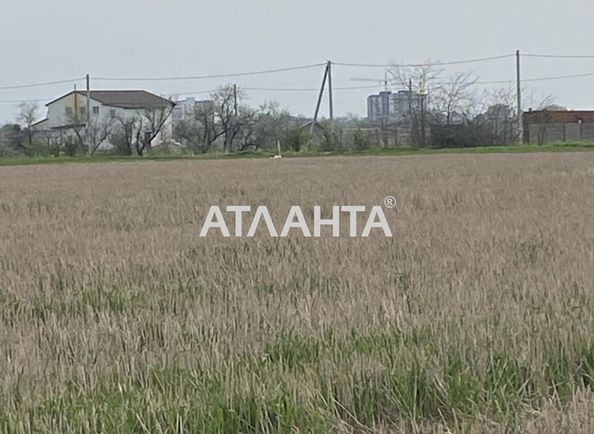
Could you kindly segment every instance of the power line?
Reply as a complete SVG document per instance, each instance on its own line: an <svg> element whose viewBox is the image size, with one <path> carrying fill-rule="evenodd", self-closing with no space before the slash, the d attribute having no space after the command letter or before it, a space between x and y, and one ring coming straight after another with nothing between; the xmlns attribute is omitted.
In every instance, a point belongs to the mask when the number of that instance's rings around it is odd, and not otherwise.
<svg viewBox="0 0 594 434"><path fill-rule="evenodd" d="M73 83L85 79L83 78L76 78L72 79L62 80L57 81L28 84L17 85L1 86L0 90L9 90L16 89L31 88L48 86L60 84Z"/></svg>
<svg viewBox="0 0 594 434"><path fill-rule="evenodd" d="M240 86L240 90L259 92L257 91L268 92L308 92L319 91L319 88L285 88L251 87L246 87ZM185 91L184 90L169 92L164 92L163 94L177 95L181 96L203 94L209 94L217 91L213 89L209 90ZM352 90L375 89L377 88L377 86L373 86L350 86L334 87L333 90Z"/></svg>
<svg viewBox="0 0 594 434"><path fill-rule="evenodd" d="M93 77L93 80L100 81L168 81L191 80L198 80L224 78L239 77L247 76L262 75L308 69L320 67L326 65L326 63L319 63L315 64L305 65L300 66L263 70L237 73L217 74L196 76L150 77Z"/></svg>
<svg viewBox="0 0 594 434"><path fill-rule="evenodd" d="M357 67L389 68L396 67L412 67L435 66L441 66L454 65L478 63L514 57L514 54L507 54L509 55L504 55L471 59L455 61L441 62L431 62L407 64L379 64L357 63L333 62L334 65L342 66Z"/></svg>
<svg viewBox="0 0 594 434"><path fill-rule="evenodd" d="M242 89L249 91L277 91L282 92L287 91L285 92L314 91L319 91L319 88L273 88L251 87L242 87ZM374 89L378 87L377 85L372 86L353 86L333 87L334 90L349 90L370 89Z"/></svg>
<svg viewBox="0 0 594 434"><path fill-rule="evenodd" d="M566 75L554 76L531 78L522 79L523 82L537 82L558 80L580 78L594 76L594 72L590 72L586 73L583 73ZM474 84L511 84L517 82L514 80L500 80L498 81L479 81Z"/></svg>
<svg viewBox="0 0 594 434"><path fill-rule="evenodd" d="M587 73L576 74L566 75L556 76L537 78L528 79L524 79L521 81L527 82L546 81L555 80L568 79L586 77L594 76L594 72L589 72Z"/></svg>
<svg viewBox="0 0 594 434"><path fill-rule="evenodd" d="M209 90L203 90L189 91L179 90L171 92L163 92L160 94L173 95L188 95L205 94L209 94L215 92L215 91L216 90L213 89Z"/></svg>
<svg viewBox="0 0 594 434"><path fill-rule="evenodd" d="M564 55L542 54L532 54L528 53L530 54L521 54L522 57L537 58L542 58L563 59L594 59L594 55Z"/></svg>
<svg viewBox="0 0 594 434"><path fill-rule="evenodd" d="M47 100L37 99L32 99L30 100L0 100L0 104L10 104L29 103L37 103L42 102Z"/></svg>

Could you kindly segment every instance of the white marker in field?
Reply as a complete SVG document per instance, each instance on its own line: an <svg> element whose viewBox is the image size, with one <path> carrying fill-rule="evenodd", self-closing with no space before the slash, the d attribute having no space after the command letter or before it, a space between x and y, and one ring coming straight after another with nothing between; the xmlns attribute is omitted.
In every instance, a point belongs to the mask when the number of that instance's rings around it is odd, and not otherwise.
<svg viewBox="0 0 594 434"><path fill-rule="evenodd" d="M277 140L277 150L278 154L273 156L273 157L271 158L276 159L282 158L282 156L280 140Z"/></svg>

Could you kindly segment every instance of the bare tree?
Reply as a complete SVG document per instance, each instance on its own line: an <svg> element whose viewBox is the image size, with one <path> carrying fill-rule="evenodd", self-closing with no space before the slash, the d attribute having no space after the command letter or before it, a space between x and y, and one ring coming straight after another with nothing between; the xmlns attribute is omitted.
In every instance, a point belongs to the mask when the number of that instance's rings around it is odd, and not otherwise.
<svg viewBox="0 0 594 434"><path fill-rule="evenodd" d="M33 141L34 134L33 125L37 119L39 106L35 103L31 103L25 102L19 106L19 110L17 118L18 122L24 127L27 137L27 141L30 146Z"/></svg>
<svg viewBox="0 0 594 434"><path fill-rule="evenodd" d="M446 80L437 86L433 100L435 107L440 114L445 117L445 125L451 125L455 115L458 114L468 117L476 106L475 94L472 89L478 79L471 73L458 73L451 76Z"/></svg>
<svg viewBox="0 0 594 434"><path fill-rule="evenodd" d="M550 108L555 105L555 98L552 94L540 95L533 89L525 89L523 91L525 104L530 107L529 111L535 111L539 114L534 118L537 122L537 144L541 145L546 142L547 134L547 127L551 120ZM530 136L532 132L528 131L528 135Z"/></svg>
<svg viewBox="0 0 594 434"><path fill-rule="evenodd" d="M276 149L277 141L285 139L288 134L290 113L280 108L279 104L274 102L268 102L255 109L249 107L241 102L244 96L243 92L238 91L238 103L235 107L235 90L230 86L225 86L214 92L212 102L204 102L197 104L196 108L188 113L175 127L175 138L205 153L217 139L222 138L224 148L227 153L236 148L241 151L251 148L257 149L264 148Z"/></svg>
<svg viewBox="0 0 594 434"><path fill-rule="evenodd" d="M543 110L550 106L555 104L556 99L554 95L550 93L542 95L538 93L533 87L522 88L523 99L524 103L522 104L526 107L529 107L529 110Z"/></svg>
<svg viewBox="0 0 594 434"><path fill-rule="evenodd" d="M111 135L114 130L115 123L115 119L104 117L102 118L92 117L86 131L89 143L88 145L92 156L98 149Z"/></svg>
<svg viewBox="0 0 594 434"><path fill-rule="evenodd" d="M135 145L138 156L143 156L145 151L151 147L154 139L161 133L175 106L174 102L171 102L165 106L161 106L152 108L147 108L142 115L138 117L138 121L136 123L136 138Z"/></svg>
<svg viewBox="0 0 594 434"><path fill-rule="evenodd" d="M87 123L86 114L84 111L87 108L75 106L67 115L68 125L68 129L72 131L76 137L77 148L78 147L77 151L84 150L86 144L85 142L84 131Z"/></svg>
<svg viewBox="0 0 594 434"><path fill-rule="evenodd" d="M240 105L244 98L244 94L241 89L235 88L231 85L226 85L218 88L211 96L215 106L216 121L219 125L223 139L223 149L226 153L231 151L233 146L234 141L241 129L239 118Z"/></svg>
<svg viewBox="0 0 594 434"><path fill-rule="evenodd" d="M289 130L290 114L287 110L281 109L279 104L275 102L267 102L259 107L257 110L248 111L244 111L242 115L242 122L244 130L242 136L241 149L243 150L252 147L256 149L262 148L267 149L276 149L277 142L281 142L287 138Z"/></svg>
<svg viewBox="0 0 594 434"><path fill-rule="evenodd" d="M224 152L231 152L234 148L243 149L257 145L255 126L259 113L243 103L245 95L242 90L231 85L224 85L211 94L211 103L205 104L199 104L193 112L176 126L175 133L178 138L194 147L199 147L205 153L217 140L221 139Z"/></svg>
<svg viewBox="0 0 594 434"><path fill-rule="evenodd" d="M216 111L214 102L209 101L199 103L189 114L176 125L175 132L176 138L182 142L190 145L194 149L198 149L202 152L207 152L212 146L215 141L224 134L223 128L217 121Z"/></svg>
<svg viewBox="0 0 594 434"><path fill-rule="evenodd" d="M515 108L516 100L516 92L514 88L510 87L503 87L484 91L480 99L481 104L479 104L481 113L474 119L476 126L483 127L489 132L491 136L486 139L493 144L508 144L514 141L517 136L518 121Z"/></svg>
<svg viewBox="0 0 594 434"><path fill-rule="evenodd" d="M429 60L426 65L422 65L412 68L406 68L395 66L387 71L391 79L391 83L399 88L408 92L408 108L404 122L410 124L413 143L414 142L424 145L426 142L425 133L429 109L428 98L429 93L443 72L443 69L433 66Z"/></svg>
<svg viewBox="0 0 594 434"><path fill-rule="evenodd" d="M112 129L111 140L115 147L117 152L124 155L131 155L134 147L135 132L139 122L138 116L134 114L121 114L114 117L114 124Z"/></svg>
<svg viewBox="0 0 594 434"><path fill-rule="evenodd" d="M418 92L430 89L434 83L443 73L443 69L438 68L431 64L429 60L426 65L421 65L414 67L404 67L394 66L387 71L391 78L390 82L395 85L403 89L408 89L411 87Z"/></svg>

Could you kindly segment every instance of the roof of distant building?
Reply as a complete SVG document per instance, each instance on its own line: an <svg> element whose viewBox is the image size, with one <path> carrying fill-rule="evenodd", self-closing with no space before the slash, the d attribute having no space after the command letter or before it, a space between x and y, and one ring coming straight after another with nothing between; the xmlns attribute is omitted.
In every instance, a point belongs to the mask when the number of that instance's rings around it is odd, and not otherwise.
<svg viewBox="0 0 594 434"><path fill-rule="evenodd" d="M570 110L532 110L523 113L524 123L540 123L544 122L553 123L577 123L581 122L586 123L594 123L594 110L580 110L576 111Z"/></svg>
<svg viewBox="0 0 594 434"><path fill-rule="evenodd" d="M175 103L167 99L143 90L92 90L90 93L91 99L98 101L107 106L129 109L162 108ZM79 95L86 96L86 91L73 91L46 104L49 105L59 100L76 92Z"/></svg>

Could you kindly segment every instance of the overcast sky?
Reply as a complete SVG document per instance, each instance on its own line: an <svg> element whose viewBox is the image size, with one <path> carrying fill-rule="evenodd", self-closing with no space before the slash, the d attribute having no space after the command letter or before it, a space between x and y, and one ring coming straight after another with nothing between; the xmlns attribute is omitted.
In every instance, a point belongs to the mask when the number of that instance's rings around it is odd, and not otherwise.
<svg viewBox="0 0 594 434"><path fill-rule="evenodd" d="M448 61L514 53L517 48L527 53L594 55L591 34L594 6L591 0L547 3L540 0L365 0L215 0L2 0L0 20L0 87L81 77L88 72L93 77L146 77L181 76L239 72L311 64L325 61L366 63ZM322 67L304 71L228 80L151 82L92 81L92 88L141 88L161 94L192 93L202 98L217 85L233 82L245 87L309 88L319 86L322 74ZM573 108L594 108L594 76L584 78L537 83L533 86L542 94L553 93L558 103ZM594 59L560 60L525 58L522 63L525 78L594 72ZM0 122L15 120L16 104L3 101L39 99L46 102L72 89L73 83L30 89L0 90ZM265 100L276 100L293 112L312 115L317 92L253 91L248 92L251 103L258 104ZM473 71L484 80L512 80L515 75L514 58L450 68L446 72ZM365 115L367 94L375 90L336 90L335 110L339 115L350 112ZM333 72L334 86L375 85L351 78L382 79L382 69L336 67Z"/></svg>

